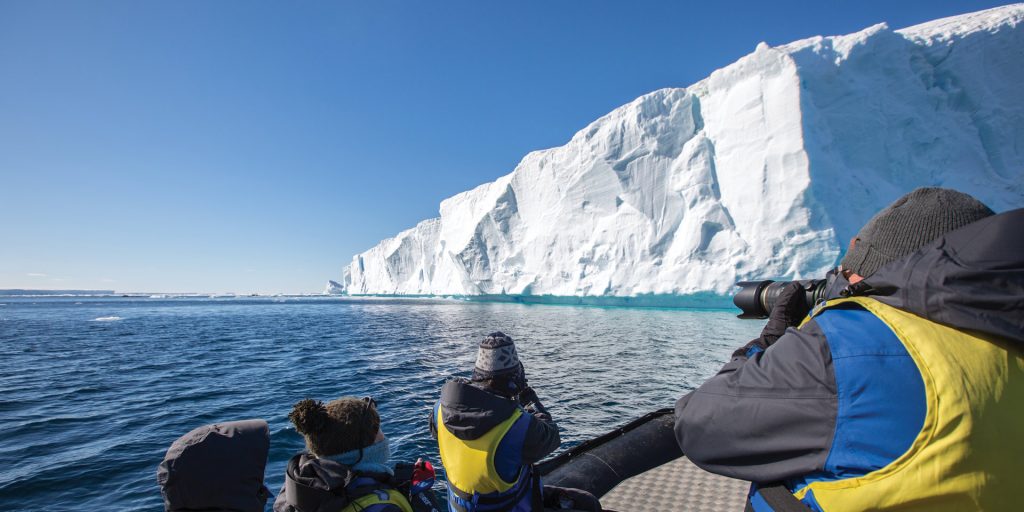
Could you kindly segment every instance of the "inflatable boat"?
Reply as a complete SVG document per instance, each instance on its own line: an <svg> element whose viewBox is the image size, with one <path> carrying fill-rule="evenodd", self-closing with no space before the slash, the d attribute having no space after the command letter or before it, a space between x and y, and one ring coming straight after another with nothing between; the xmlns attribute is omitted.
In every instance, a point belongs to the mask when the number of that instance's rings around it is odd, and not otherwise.
<svg viewBox="0 0 1024 512"><path fill-rule="evenodd" d="M673 435L674 414L672 409L663 409L648 414L597 438L589 440L537 465L537 469L543 477L544 484L585 490L599 498L603 507L610 510L644 512L685 510L702 512L739 511L744 509L749 483L708 473L695 466L684 457Z"/></svg>

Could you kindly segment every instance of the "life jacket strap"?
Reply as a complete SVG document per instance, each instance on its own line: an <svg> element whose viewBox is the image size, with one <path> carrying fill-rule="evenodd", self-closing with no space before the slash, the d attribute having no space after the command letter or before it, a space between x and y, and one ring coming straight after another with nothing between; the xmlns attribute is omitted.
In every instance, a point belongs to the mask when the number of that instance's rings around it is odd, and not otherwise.
<svg viewBox="0 0 1024 512"><path fill-rule="evenodd" d="M756 486L755 492L759 494L774 512L807 512L810 508L798 499L792 493L787 487L780 483L774 483L763 486ZM748 511L754 510L748 498L746 509Z"/></svg>
<svg viewBox="0 0 1024 512"><path fill-rule="evenodd" d="M469 500L463 497L465 494L460 492L453 486L446 483L450 499L452 501L466 512L476 512L480 495L477 493L472 494Z"/></svg>
<svg viewBox="0 0 1024 512"><path fill-rule="evenodd" d="M490 494L468 493L460 490L453 485L447 483L450 498L454 503L467 512L482 512L511 509L536 487L534 483L535 479L533 473L532 468L528 466L521 472L515 487L501 494L494 493Z"/></svg>

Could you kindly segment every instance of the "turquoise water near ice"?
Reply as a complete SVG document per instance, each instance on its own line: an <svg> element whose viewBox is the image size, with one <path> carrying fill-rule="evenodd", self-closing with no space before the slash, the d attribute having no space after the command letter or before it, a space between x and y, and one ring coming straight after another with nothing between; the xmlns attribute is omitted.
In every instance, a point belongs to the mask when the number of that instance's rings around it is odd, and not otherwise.
<svg viewBox="0 0 1024 512"><path fill-rule="evenodd" d="M171 441L195 427L213 422L259 417L271 423L271 451L266 473L268 486L276 493L282 483L285 462L304 445L285 417L295 401L307 397L327 400L346 395L375 397L397 461L424 456L438 462L437 449L427 430L427 415L444 381L452 375L468 376L479 339L499 329L515 339L531 383L560 426L564 449L655 409L673 406L674 400L716 372L734 348L757 336L761 323L737 320L732 310L572 307L420 299L270 298L170 298L0 297L0 510L163 510L155 470Z"/></svg>

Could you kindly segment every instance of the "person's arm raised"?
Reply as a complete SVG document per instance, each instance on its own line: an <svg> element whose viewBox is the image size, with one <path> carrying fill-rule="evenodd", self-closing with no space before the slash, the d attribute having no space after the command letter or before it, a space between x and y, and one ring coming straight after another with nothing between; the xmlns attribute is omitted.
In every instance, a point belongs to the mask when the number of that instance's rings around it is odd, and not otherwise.
<svg viewBox="0 0 1024 512"><path fill-rule="evenodd" d="M826 338L812 320L800 330L790 329L768 348L748 358L738 354L717 374L691 393L682 397L676 404L675 436L682 450L695 464L711 472L750 481L767 482L809 473L822 468L828 454L835 426L838 400L831 357Z"/></svg>
<svg viewBox="0 0 1024 512"><path fill-rule="evenodd" d="M532 388L527 388L520 396L520 402L525 404L525 410L532 415L524 441L522 456L524 464L531 464L537 462L560 446L560 436L557 425L540 402Z"/></svg>

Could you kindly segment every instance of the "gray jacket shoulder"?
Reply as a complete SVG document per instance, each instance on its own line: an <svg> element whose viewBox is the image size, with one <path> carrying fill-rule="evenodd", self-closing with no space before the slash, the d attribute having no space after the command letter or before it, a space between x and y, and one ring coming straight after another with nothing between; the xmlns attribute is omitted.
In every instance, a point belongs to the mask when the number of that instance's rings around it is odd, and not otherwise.
<svg viewBox="0 0 1024 512"><path fill-rule="evenodd" d="M831 355L826 338L813 319L798 330L791 328L768 349L749 358L737 357L725 365L717 374L691 393L682 397L676 404L675 435L684 453L697 465L712 472L753 482L770 482L806 474L823 468L835 429L838 402Z"/></svg>

